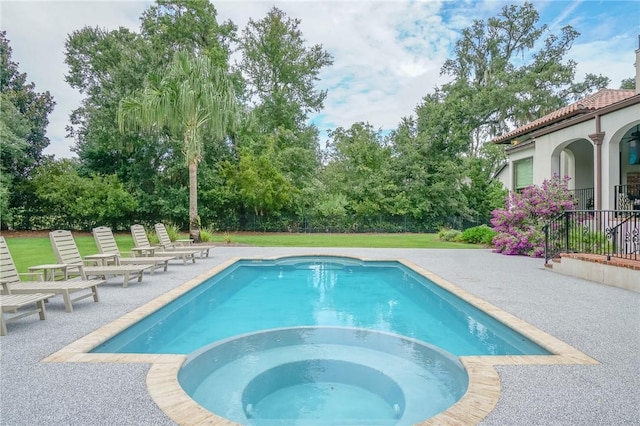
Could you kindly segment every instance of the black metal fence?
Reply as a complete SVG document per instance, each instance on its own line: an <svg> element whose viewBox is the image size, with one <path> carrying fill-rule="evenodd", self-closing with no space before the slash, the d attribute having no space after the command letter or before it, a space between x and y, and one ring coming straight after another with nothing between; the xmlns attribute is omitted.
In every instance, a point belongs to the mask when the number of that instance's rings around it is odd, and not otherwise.
<svg viewBox="0 0 640 426"><path fill-rule="evenodd" d="M614 185L615 198L614 202L615 210L640 210L640 184L636 184L632 185Z"/></svg>
<svg viewBox="0 0 640 426"><path fill-rule="evenodd" d="M377 215L366 217L347 216L327 217L299 216L293 217L289 216L265 217L250 214L239 216L230 216L215 222L213 228L220 231L274 232L315 233L423 233L436 232L443 227L454 229L462 229L480 224L471 224L456 216L447 217L441 220L426 220L416 219L409 216L399 216Z"/></svg>
<svg viewBox="0 0 640 426"><path fill-rule="evenodd" d="M585 188L581 189L569 190L575 203L575 210L594 210L594 188Z"/></svg>
<svg viewBox="0 0 640 426"><path fill-rule="evenodd" d="M571 210L563 213L544 227L545 239L545 263L564 252L585 253L636 260L640 260L640 210L611 211L607 210Z"/></svg>

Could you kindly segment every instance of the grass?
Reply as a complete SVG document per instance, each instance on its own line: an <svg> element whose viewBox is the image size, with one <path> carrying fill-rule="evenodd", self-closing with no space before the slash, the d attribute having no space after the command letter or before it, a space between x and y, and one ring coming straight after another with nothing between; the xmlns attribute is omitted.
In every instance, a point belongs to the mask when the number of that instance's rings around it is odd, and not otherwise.
<svg viewBox="0 0 640 426"><path fill-rule="evenodd" d="M359 247L384 248L479 248L479 245L439 241L436 234L300 234L282 233L244 234L229 234L231 242L256 246L268 247ZM221 235L216 234L214 239L216 243L224 244Z"/></svg>
<svg viewBox="0 0 640 426"><path fill-rule="evenodd" d="M225 236L233 244L243 244L260 247L357 247L380 248L410 248L459 249L482 248L478 245L439 241L436 234L310 234L268 233L258 234L232 233ZM57 263L55 256L48 237L15 237L7 236L6 240L17 268L19 272L28 272L28 267L40 264ZM91 235L74 234L74 239L82 256L99 253ZM128 234L114 234L121 252L127 252L134 246L132 237ZM221 246L226 244L224 234L215 234L213 241Z"/></svg>
<svg viewBox="0 0 640 426"><path fill-rule="evenodd" d="M17 269L21 273L28 272L29 266L44 264L58 263L54 252L48 237L6 237L6 241ZM92 236L88 236L82 235L78 236L74 235L74 239L82 256L99 253ZM122 252L127 252L134 246L132 237L129 235L115 235L116 241L119 247Z"/></svg>

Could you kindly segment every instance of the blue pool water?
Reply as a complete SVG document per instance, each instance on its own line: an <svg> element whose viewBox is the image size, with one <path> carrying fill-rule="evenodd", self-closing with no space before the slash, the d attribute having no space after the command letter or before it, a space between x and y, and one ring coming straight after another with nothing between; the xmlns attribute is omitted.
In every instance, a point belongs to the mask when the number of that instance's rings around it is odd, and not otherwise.
<svg viewBox="0 0 640 426"><path fill-rule="evenodd" d="M394 333L427 342L457 356L470 355L493 355L550 354L545 349L399 263L394 261L365 261L336 257L293 257L270 261L241 260L174 301L115 336L92 351L102 353L119 353L188 354L213 342L246 333L284 327L315 326L355 327Z"/></svg>
<svg viewBox="0 0 640 426"><path fill-rule="evenodd" d="M98 353L117 353L188 354L210 343L241 334L281 327L312 326L332 326L355 327L390 332L418 339L439 347L455 355L494 355L549 354L546 350L396 261L362 261L348 258L322 257L293 257L266 261L241 260L94 349Z"/></svg>

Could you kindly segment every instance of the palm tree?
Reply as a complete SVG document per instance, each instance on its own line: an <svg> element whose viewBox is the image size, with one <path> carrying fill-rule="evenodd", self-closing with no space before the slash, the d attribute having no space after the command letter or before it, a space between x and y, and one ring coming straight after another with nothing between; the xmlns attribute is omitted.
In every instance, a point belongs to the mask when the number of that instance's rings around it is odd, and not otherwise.
<svg viewBox="0 0 640 426"><path fill-rule="evenodd" d="M121 132L128 130L158 132L167 131L170 135L182 138L183 150L189 171L189 236L198 242L200 239L200 223L197 204L197 169L202 157L204 140L221 139L235 126L239 109L232 82L225 69L215 65L208 57L197 57L185 51L175 52L172 62L161 74L151 74L147 78L143 89L121 100L117 114L118 125Z"/></svg>

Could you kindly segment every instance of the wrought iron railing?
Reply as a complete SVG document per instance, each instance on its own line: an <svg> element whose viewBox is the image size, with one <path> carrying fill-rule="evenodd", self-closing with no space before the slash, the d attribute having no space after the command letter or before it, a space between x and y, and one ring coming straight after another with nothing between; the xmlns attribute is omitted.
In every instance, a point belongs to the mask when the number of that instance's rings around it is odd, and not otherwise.
<svg viewBox="0 0 640 426"><path fill-rule="evenodd" d="M614 187L615 197L614 202L615 210L640 210L640 184L635 184L631 185L615 185Z"/></svg>
<svg viewBox="0 0 640 426"><path fill-rule="evenodd" d="M640 210L613 211L607 210L574 210L565 212L544 226L545 240L545 262L557 257L559 253L588 253L606 256L636 260L640 260Z"/></svg>
<svg viewBox="0 0 640 426"><path fill-rule="evenodd" d="M584 188L582 189L578 189L570 190L571 195L574 201L575 205L574 210L594 210L594 188Z"/></svg>

